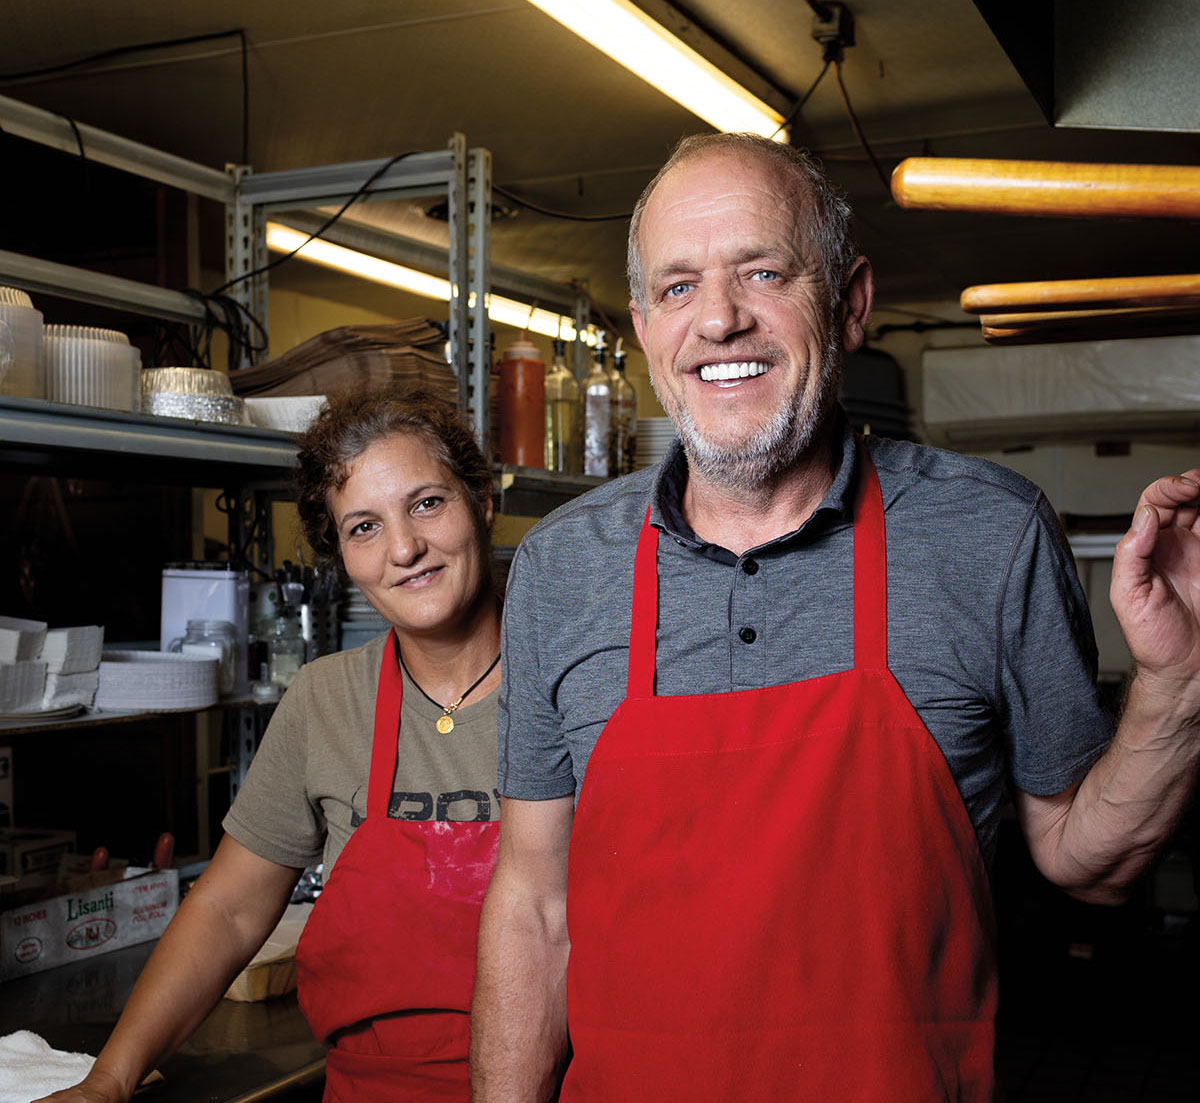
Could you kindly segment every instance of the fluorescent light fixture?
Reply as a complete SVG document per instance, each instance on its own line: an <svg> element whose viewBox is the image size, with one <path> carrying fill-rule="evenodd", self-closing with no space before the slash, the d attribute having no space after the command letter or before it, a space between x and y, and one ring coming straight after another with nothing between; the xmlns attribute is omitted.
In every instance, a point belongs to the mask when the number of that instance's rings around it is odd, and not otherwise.
<svg viewBox="0 0 1200 1103"><path fill-rule="evenodd" d="M266 230L268 248L285 254L298 249L296 255L311 262L439 301L448 302L451 296L451 285L447 279L422 272L320 239L307 240L308 235L277 223L268 223ZM560 336L569 341L575 340L575 329L572 320L556 313L493 294L489 296L488 315L493 322L531 331L549 337ZM594 335L590 330L584 333L585 343L594 344ZM473 294L468 305L474 305Z"/></svg>
<svg viewBox="0 0 1200 1103"><path fill-rule="evenodd" d="M532 4L720 131L748 131L787 142L789 133L780 127L783 117L627 0L529 0Z"/></svg>

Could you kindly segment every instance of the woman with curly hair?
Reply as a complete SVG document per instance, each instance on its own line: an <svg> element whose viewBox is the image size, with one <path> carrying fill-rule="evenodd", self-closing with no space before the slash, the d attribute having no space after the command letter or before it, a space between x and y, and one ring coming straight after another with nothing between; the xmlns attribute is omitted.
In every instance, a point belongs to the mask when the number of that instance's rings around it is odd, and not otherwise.
<svg viewBox="0 0 1200 1103"><path fill-rule="evenodd" d="M490 568L492 474L468 427L449 404L431 394L393 387L334 396L300 441L297 502L306 537L320 559L338 562L391 628L362 647L320 658L305 666L280 703L224 825L227 834L154 952L88 1079L53 1100L126 1101L145 1073L190 1034L273 930L304 867L324 859L325 887L307 923L297 954L300 1005L317 1037L328 1045L325 1103L470 1099L466 1057L479 907L494 861L497 835L496 698L499 684L500 616Z"/></svg>

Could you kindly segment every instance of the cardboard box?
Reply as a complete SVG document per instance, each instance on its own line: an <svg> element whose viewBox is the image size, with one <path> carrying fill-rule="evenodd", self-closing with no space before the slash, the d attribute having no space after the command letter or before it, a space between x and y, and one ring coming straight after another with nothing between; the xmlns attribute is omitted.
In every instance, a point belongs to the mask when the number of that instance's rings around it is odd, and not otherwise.
<svg viewBox="0 0 1200 1103"><path fill-rule="evenodd" d="M177 908L179 899L178 870L150 870L131 867L125 880L79 893L71 893L12 908L0 914L0 981L26 975L160 937Z"/></svg>
<svg viewBox="0 0 1200 1103"><path fill-rule="evenodd" d="M55 873L63 855L71 853L75 846L75 831L32 828L9 828L0 830L0 873L21 877L43 873Z"/></svg>

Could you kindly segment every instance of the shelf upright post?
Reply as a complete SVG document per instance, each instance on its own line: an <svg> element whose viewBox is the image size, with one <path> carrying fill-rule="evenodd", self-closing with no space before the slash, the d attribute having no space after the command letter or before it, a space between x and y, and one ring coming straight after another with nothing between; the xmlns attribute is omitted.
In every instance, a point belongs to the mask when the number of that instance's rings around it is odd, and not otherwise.
<svg viewBox="0 0 1200 1103"><path fill-rule="evenodd" d="M467 155L465 136L456 132L449 141L453 162L446 184L448 237L448 276L450 285L449 318L449 359L457 382L459 410L468 410L469 358L469 236L468 232Z"/></svg>
<svg viewBox="0 0 1200 1103"><path fill-rule="evenodd" d="M269 333L268 288L266 273L261 271L268 262L265 211L261 206L243 197L242 181L253 173L251 166L230 164L225 167L234 184L234 195L226 205L225 281L237 281L229 290L230 296L259 321L263 333ZM238 367L250 366L250 351L243 347Z"/></svg>
<svg viewBox="0 0 1200 1103"><path fill-rule="evenodd" d="M590 300L585 291L580 289L584 286L582 281L576 281L577 291L574 304L575 341L573 347L574 373L578 382L582 383L589 370L587 347L584 336L590 321Z"/></svg>
<svg viewBox="0 0 1200 1103"><path fill-rule="evenodd" d="M468 327L470 343L469 374L464 408L475 429L477 439L487 456L490 406L490 333L489 320L490 292L490 248L492 167L490 151L481 147L470 150L468 179L469 197L468 303ZM463 391L460 378L460 398Z"/></svg>

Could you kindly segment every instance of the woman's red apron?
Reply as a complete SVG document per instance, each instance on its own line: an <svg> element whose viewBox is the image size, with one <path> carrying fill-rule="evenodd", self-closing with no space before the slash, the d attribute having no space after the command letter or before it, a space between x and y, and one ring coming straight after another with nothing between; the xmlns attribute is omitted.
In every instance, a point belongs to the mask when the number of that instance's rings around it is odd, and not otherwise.
<svg viewBox="0 0 1200 1103"><path fill-rule="evenodd" d="M563 1103L751 1101L801 1100L816 1103L980 1103L993 1098L994 936L988 881L969 818L943 756L887 667L885 534L882 501L875 469L862 448L854 530L854 667L844 672L775 687L708 695L654 697L657 608L656 530L644 523L636 555L628 691L591 754L574 821L569 858L568 921L571 949L567 987L572 1059L562 1091Z"/></svg>
<svg viewBox="0 0 1200 1103"><path fill-rule="evenodd" d="M297 950L299 1003L316 1037L331 1046L327 1056L325 1103L397 1103L410 1100L469 1102L468 1042L480 906L496 859L497 822L415 822L387 818L396 765L402 684L393 634L389 634L382 662L376 702L366 816L344 847L308 920Z"/></svg>

